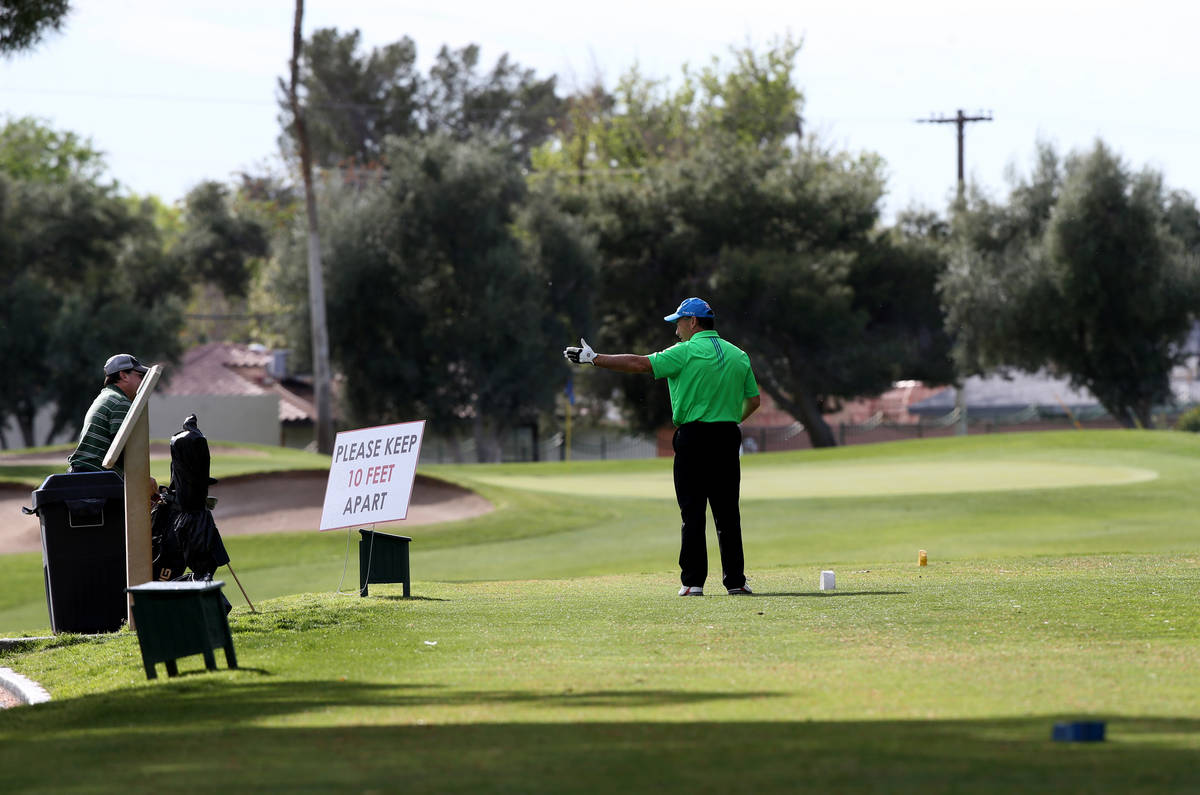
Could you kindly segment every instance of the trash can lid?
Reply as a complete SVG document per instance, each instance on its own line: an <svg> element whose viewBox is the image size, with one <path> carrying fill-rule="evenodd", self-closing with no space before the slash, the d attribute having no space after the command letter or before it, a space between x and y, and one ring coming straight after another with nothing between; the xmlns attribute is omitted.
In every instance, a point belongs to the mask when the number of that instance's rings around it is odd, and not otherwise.
<svg viewBox="0 0 1200 795"><path fill-rule="evenodd" d="M150 582L135 586L131 586L126 589L129 593L136 594L146 593L163 594L179 594L205 592L222 588L225 583L220 580L196 582L192 581L164 582Z"/></svg>
<svg viewBox="0 0 1200 795"><path fill-rule="evenodd" d="M124 480L114 471L103 472L87 472L56 474L48 476L43 482L39 489L32 492L33 509L36 510L46 505L58 503L68 500L92 498L124 498Z"/></svg>

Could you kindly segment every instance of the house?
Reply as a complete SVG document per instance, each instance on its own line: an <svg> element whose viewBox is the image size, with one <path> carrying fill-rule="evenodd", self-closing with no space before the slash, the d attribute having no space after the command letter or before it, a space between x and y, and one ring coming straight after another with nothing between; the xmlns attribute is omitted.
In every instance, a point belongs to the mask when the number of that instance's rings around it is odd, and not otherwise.
<svg viewBox="0 0 1200 795"><path fill-rule="evenodd" d="M985 422L1012 421L1024 414L1032 418L1064 418L1074 421L1093 419L1102 424L1115 422L1088 389L1074 389L1067 379L1053 375L1043 369L1033 373L1012 369L1006 373L967 377L963 387L968 419ZM1173 402L1180 409L1200 404L1200 323L1196 323L1178 349L1180 363L1172 369L1169 378ZM908 411L927 421L947 414L955 408L955 391L948 389L913 404Z"/></svg>
<svg viewBox="0 0 1200 795"><path fill-rule="evenodd" d="M1067 379L1056 377L1043 371L1032 373L1013 371L1006 375L972 376L964 380L963 389L968 417L973 421L992 421L1009 419L1028 413L1030 419L1040 416L1087 418L1094 418L1106 412L1087 389L1074 389ZM955 409L956 394L954 389L945 389L909 407L911 413L928 421L946 415Z"/></svg>
<svg viewBox="0 0 1200 795"><path fill-rule="evenodd" d="M822 416L842 444L886 441L912 437L916 431L904 429L916 427L921 418L909 411L910 406L945 389L941 386L927 386L920 381L897 381L892 388L877 396L843 401L838 411ZM764 390L761 394L761 406L742 426L743 452L761 452L806 449L811 446L810 438L802 423L786 411ZM671 440L674 429L666 428L657 435L658 456L672 456Z"/></svg>
<svg viewBox="0 0 1200 795"><path fill-rule="evenodd" d="M187 350L178 365L167 367L149 402L150 438L167 438L176 432L189 414L197 414L199 427L210 440L235 441L302 448L313 442L315 413L311 384L306 380L286 374L286 351L271 351L260 345L213 342Z"/></svg>
<svg viewBox="0 0 1200 795"><path fill-rule="evenodd" d="M966 379L963 388L968 417L971 421L1005 424L1042 419L1065 419L1075 422L1088 421L1094 427L1111 426L1117 424L1090 391L1072 387L1068 380L1042 371L1034 373L1012 371L1004 375L973 376ZM1175 404L1181 408L1200 403L1200 384L1194 364L1174 368L1170 378L1170 385ZM955 408L955 390L946 389L909 407L909 412L927 421L946 415Z"/></svg>

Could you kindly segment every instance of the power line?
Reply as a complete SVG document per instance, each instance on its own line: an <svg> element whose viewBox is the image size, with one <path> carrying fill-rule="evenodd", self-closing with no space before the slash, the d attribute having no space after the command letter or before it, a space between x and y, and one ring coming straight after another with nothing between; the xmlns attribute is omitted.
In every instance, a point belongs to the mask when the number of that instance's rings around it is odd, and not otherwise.
<svg viewBox="0 0 1200 795"><path fill-rule="evenodd" d="M285 103L276 98L270 100L233 97L109 91L99 90L34 88L0 86L1 92L14 94L83 97L98 99L141 101L158 103L221 104L281 108ZM465 118L494 118L507 112L512 115L543 113L536 104L525 104L517 97L492 101L480 101L475 97L467 95L463 99L468 106L459 108L454 115ZM365 112L370 111L387 111L390 107L399 108L405 103L382 99L367 101L336 100L306 102L304 107ZM453 118L430 110L431 100L424 96L414 94L407 108L412 116L425 116L442 123L452 123Z"/></svg>
<svg viewBox="0 0 1200 795"><path fill-rule="evenodd" d="M253 106L278 105L274 102L247 98L204 96L184 96L180 95L130 92L97 91L77 89L16 88L4 85L0 90L6 93L17 94L85 97L99 99L112 99L157 102L179 102L193 104L224 104Z"/></svg>

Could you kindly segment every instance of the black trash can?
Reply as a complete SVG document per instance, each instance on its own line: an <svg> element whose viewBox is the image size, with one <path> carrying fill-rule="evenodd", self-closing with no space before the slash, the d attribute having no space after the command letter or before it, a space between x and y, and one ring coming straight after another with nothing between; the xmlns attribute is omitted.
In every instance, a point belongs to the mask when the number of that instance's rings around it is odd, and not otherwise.
<svg viewBox="0 0 1200 795"><path fill-rule="evenodd" d="M40 518L45 583L51 628L55 634L66 632L88 634L111 632L119 630L127 617L124 495L123 479L113 471L58 474L49 476L32 495L33 510Z"/></svg>

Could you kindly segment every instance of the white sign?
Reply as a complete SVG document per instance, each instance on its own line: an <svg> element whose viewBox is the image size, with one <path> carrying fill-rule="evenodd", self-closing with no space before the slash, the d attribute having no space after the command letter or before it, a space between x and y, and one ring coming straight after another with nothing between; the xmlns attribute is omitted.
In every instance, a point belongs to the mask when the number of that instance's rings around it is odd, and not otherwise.
<svg viewBox="0 0 1200 795"><path fill-rule="evenodd" d="M320 527L322 531L405 519L412 491L425 422L414 422L368 428L338 433L335 442Z"/></svg>

